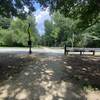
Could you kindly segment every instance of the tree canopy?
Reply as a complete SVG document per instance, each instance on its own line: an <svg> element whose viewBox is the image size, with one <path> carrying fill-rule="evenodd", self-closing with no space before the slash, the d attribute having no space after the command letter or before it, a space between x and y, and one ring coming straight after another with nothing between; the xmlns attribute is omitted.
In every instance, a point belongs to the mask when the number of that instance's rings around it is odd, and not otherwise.
<svg viewBox="0 0 100 100"><path fill-rule="evenodd" d="M31 27L32 39L34 43L38 39L39 35L37 33L35 20L34 16L30 17L27 16L30 14L32 14L33 11L35 11L34 4L35 2L39 2L40 3L42 7L49 7L52 14L52 16L51 21L47 20L46 22L45 20L45 33L42 37L40 42L43 43L45 42L46 45L53 46L53 44L60 45L61 45L66 42L68 46L71 46L71 44L73 41L73 36L74 38L74 45L77 46L88 46L92 47L94 44L96 47L100 47L99 43L100 41L100 0L0 0L0 36L4 38L1 38L0 41L0 45L9 45L7 41L9 41L9 43L16 43L17 45L26 46L26 45L25 41L27 36L25 35L27 34L26 29L28 23L31 23ZM17 17L18 17L17 21L13 19ZM24 37L22 39L18 38L20 37ZM23 20L19 19L20 18L24 19Z"/></svg>
<svg viewBox="0 0 100 100"><path fill-rule="evenodd" d="M79 23L78 27L82 28L86 28L96 23L96 22L100 22L100 0L39 0L41 4L43 4L45 6L49 6L51 10L51 12L58 11L64 15L71 18L78 19L80 20Z"/></svg>
<svg viewBox="0 0 100 100"><path fill-rule="evenodd" d="M27 15L32 13L35 9L33 5L34 1L32 0L0 0L0 15L7 17L17 16L21 18L25 18Z"/></svg>
<svg viewBox="0 0 100 100"><path fill-rule="evenodd" d="M18 16L19 17L24 18L29 14L30 14L35 10L34 5L35 2L38 2L45 7L49 7L51 12L58 11L59 9L60 13L61 13L68 17L76 19L79 19L80 20L78 26L78 27L82 28L86 28L93 25L94 24L98 22L100 22L100 0L0 0L0 15L8 17L14 16Z"/></svg>

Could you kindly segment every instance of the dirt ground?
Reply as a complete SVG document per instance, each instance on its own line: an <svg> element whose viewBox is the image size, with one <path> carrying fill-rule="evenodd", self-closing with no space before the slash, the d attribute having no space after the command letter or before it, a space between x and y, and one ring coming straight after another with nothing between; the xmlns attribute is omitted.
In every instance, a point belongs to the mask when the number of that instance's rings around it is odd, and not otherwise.
<svg viewBox="0 0 100 100"><path fill-rule="evenodd" d="M0 54L0 100L100 100L100 56L90 56L86 55L82 56L76 55L68 55L68 56L53 54L44 53L38 54L40 53L30 55L24 54L11 54L3 53L5 54Z"/></svg>

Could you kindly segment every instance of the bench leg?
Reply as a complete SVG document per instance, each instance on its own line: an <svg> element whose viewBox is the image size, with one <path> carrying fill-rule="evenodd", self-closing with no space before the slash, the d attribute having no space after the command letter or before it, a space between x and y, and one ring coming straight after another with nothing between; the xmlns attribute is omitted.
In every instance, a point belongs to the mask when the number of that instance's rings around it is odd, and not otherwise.
<svg viewBox="0 0 100 100"><path fill-rule="evenodd" d="M64 55L66 55L66 52L64 50Z"/></svg>
<svg viewBox="0 0 100 100"><path fill-rule="evenodd" d="M93 51L93 57L95 55L95 51Z"/></svg>
<svg viewBox="0 0 100 100"><path fill-rule="evenodd" d="M63 54L68 55L68 52L67 51Z"/></svg>
<svg viewBox="0 0 100 100"><path fill-rule="evenodd" d="M68 55L68 52L66 51L64 51L64 55Z"/></svg>
<svg viewBox="0 0 100 100"><path fill-rule="evenodd" d="M82 55L82 51L80 51L80 55Z"/></svg>

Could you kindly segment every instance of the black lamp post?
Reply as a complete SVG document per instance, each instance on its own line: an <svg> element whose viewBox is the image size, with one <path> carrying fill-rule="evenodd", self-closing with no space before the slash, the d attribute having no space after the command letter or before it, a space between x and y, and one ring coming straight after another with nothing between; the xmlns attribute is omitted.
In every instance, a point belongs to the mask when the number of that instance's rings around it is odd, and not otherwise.
<svg viewBox="0 0 100 100"><path fill-rule="evenodd" d="M30 32L30 24L29 22L28 29L28 42L29 50L29 54L33 53L32 52L31 50L32 44Z"/></svg>

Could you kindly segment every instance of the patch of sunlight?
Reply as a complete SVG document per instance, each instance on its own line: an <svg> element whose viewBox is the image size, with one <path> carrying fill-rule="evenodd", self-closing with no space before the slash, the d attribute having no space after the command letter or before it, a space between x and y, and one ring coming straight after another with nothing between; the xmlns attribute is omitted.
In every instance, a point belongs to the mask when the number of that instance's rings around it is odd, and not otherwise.
<svg viewBox="0 0 100 100"><path fill-rule="evenodd" d="M9 76L9 80L10 80L14 77L11 76Z"/></svg>
<svg viewBox="0 0 100 100"><path fill-rule="evenodd" d="M88 61L88 59L84 58L81 59L84 61Z"/></svg>
<svg viewBox="0 0 100 100"><path fill-rule="evenodd" d="M67 62L64 62L64 64L67 64Z"/></svg>
<svg viewBox="0 0 100 100"><path fill-rule="evenodd" d="M44 69L46 66L47 65L43 65Z"/></svg>
<svg viewBox="0 0 100 100"><path fill-rule="evenodd" d="M11 87L8 85L4 85L6 86L0 87L0 100L2 100L2 99L7 97L8 95L8 89Z"/></svg>
<svg viewBox="0 0 100 100"><path fill-rule="evenodd" d="M45 91L46 89L46 94L42 96L40 96L40 100L53 100L54 95L56 97L57 96L61 98L65 98L64 97L67 91L67 86L71 85L72 84L67 84L67 83L63 81L60 83L59 83L55 81L51 81L47 82L45 81L41 83L41 86L44 87Z"/></svg>
<svg viewBox="0 0 100 100"><path fill-rule="evenodd" d="M66 89L67 87L65 82L63 81L62 80L60 87L58 89L58 96L60 97L64 97L65 93L66 93Z"/></svg>
<svg viewBox="0 0 100 100"><path fill-rule="evenodd" d="M48 59L52 61L57 61L61 60L61 58L53 57L49 57Z"/></svg>
<svg viewBox="0 0 100 100"><path fill-rule="evenodd" d="M22 91L17 94L15 98L18 100L27 100L30 94L30 92L25 89L22 90Z"/></svg>
<svg viewBox="0 0 100 100"><path fill-rule="evenodd" d="M46 76L46 79L49 80L51 79L51 76Z"/></svg>
<svg viewBox="0 0 100 100"><path fill-rule="evenodd" d="M87 69L86 68L82 68L83 71L87 71Z"/></svg>
<svg viewBox="0 0 100 100"><path fill-rule="evenodd" d="M47 82L46 81L42 81L41 86L43 86L47 91L47 88L52 86L52 82L51 81Z"/></svg>
<svg viewBox="0 0 100 100"><path fill-rule="evenodd" d="M41 58L43 59L40 59L41 62L43 62L47 59Z"/></svg>
<svg viewBox="0 0 100 100"><path fill-rule="evenodd" d="M25 72L24 74L25 76L29 76L29 72Z"/></svg>
<svg viewBox="0 0 100 100"><path fill-rule="evenodd" d="M49 64L44 64L47 66Z"/></svg>
<svg viewBox="0 0 100 100"><path fill-rule="evenodd" d="M66 66L67 69L72 69L72 67L70 66Z"/></svg>
<svg viewBox="0 0 100 100"><path fill-rule="evenodd" d="M53 75L54 73L54 71L52 70L46 70L45 72L50 75Z"/></svg>
<svg viewBox="0 0 100 100"><path fill-rule="evenodd" d="M53 96L49 94L48 95L42 96L41 95L39 100L53 100Z"/></svg>
<svg viewBox="0 0 100 100"><path fill-rule="evenodd" d="M12 66L8 66L8 68L12 68Z"/></svg>
<svg viewBox="0 0 100 100"><path fill-rule="evenodd" d="M59 98L59 100L65 100L63 98Z"/></svg>
<svg viewBox="0 0 100 100"><path fill-rule="evenodd" d="M45 74L43 74L42 73L41 78L44 78L45 76Z"/></svg>
<svg viewBox="0 0 100 100"><path fill-rule="evenodd" d="M17 90L16 88L14 92L17 93L21 90L21 88L17 88Z"/></svg>
<svg viewBox="0 0 100 100"><path fill-rule="evenodd" d="M88 78L84 78L85 82L86 81L90 80Z"/></svg>
<svg viewBox="0 0 100 100"><path fill-rule="evenodd" d="M41 62L48 61L48 60L53 61L57 61L62 59L60 58L59 58L52 56L53 57L49 56L51 57L47 57L40 59Z"/></svg>
<svg viewBox="0 0 100 100"><path fill-rule="evenodd" d="M98 76L100 76L100 73L98 72L94 73Z"/></svg>
<svg viewBox="0 0 100 100"><path fill-rule="evenodd" d="M22 86L22 83L20 82L19 81L18 86Z"/></svg>
<svg viewBox="0 0 100 100"><path fill-rule="evenodd" d="M36 72L34 72L33 75L36 75Z"/></svg>
<svg viewBox="0 0 100 100"><path fill-rule="evenodd" d="M100 92L96 91L88 91L87 95L86 96L87 100L100 100Z"/></svg>
<svg viewBox="0 0 100 100"><path fill-rule="evenodd" d="M14 95L21 91L21 88L16 88L18 89L15 89L15 91L11 92L12 93L8 96L10 97L14 97Z"/></svg>
<svg viewBox="0 0 100 100"><path fill-rule="evenodd" d="M35 58L36 56L37 55L32 55L22 54L18 54L14 57L19 57L23 59L24 58Z"/></svg>

